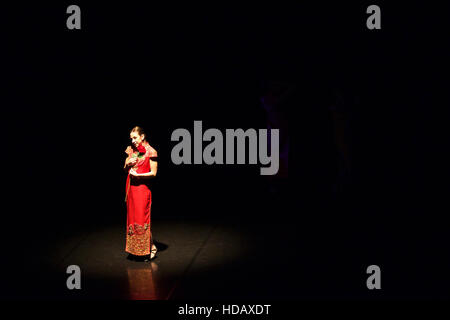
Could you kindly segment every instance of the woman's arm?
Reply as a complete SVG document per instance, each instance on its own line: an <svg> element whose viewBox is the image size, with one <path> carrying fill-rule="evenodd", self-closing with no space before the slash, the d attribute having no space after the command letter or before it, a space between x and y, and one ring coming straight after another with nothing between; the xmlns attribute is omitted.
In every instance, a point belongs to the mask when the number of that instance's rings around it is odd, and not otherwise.
<svg viewBox="0 0 450 320"><path fill-rule="evenodd" d="M133 158L131 155L133 154L133 150L131 146L128 146L125 151L126 155L127 153L127 157L125 160L124 166L124 170L128 171L129 167L134 166L137 161L137 158Z"/></svg>
<svg viewBox="0 0 450 320"><path fill-rule="evenodd" d="M158 164L157 161L150 160L150 172L146 173L137 173L133 170L130 171L130 174L136 177L143 178L151 178L156 176L157 172L157 168Z"/></svg>

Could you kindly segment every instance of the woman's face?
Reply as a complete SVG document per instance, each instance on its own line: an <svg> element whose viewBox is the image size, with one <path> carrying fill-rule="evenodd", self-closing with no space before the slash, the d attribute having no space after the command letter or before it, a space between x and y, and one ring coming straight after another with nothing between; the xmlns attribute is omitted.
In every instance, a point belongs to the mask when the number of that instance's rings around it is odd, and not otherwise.
<svg viewBox="0 0 450 320"><path fill-rule="evenodd" d="M132 132L130 133L130 137L132 144L136 147L137 147L141 144L144 139L144 135L140 135L136 132Z"/></svg>

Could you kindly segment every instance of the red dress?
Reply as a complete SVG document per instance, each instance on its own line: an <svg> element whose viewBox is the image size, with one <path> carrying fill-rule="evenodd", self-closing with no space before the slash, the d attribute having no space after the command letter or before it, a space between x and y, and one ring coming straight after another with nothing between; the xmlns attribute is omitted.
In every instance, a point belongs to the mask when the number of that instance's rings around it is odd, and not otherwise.
<svg viewBox="0 0 450 320"><path fill-rule="evenodd" d="M153 244L151 230L151 207L152 197L149 183L151 179L145 178L137 178L130 176L129 171L131 167L128 171L126 186L127 218L126 247L125 251L134 255L140 256L149 255ZM150 172L150 159L157 158L157 152L147 142L139 146L137 151L129 149L128 157L138 157L138 161L133 167L137 173L146 173Z"/></svg>

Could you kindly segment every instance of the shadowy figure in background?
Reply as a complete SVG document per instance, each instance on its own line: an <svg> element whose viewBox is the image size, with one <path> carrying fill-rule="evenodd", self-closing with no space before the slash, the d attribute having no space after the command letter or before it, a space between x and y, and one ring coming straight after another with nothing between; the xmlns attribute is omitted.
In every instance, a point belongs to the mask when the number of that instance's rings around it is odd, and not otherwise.
<svg viewBox="0 0 450 320"><path fill-rule="evenodd" d="M289 175L289 165L290 151L294 151L295 166L291 180L295 181L296 189L305 191L304 196L312 195L318 199L326 200L330 197L334 200L346 198L351 189L352 173L351 135L350 127L351 111L355 102L355 98L345 85L334 85L329 81L320 82L320 75L311 76L312 72L305 68L306 72L299 75L297 81L288 74L270 74L261 83L262 91L260 97L260 102L266 116L267 129L280 129L280 135L280 166L277 174L269 177L269 192L277 194L286 191ZM290 128L288 119L293 120L294 125ZM290 144L295 141L295 146Z"/></svg>
<svg viewBox="0 0 450 320"><path fill-rule="evenodd" d="M263 92L260 101L266 115L266 121L268 132L269 132L268 137L269 150L271 150L271 142L270 135L271 129L279 129L279 170L271 179L270 191L275 192L279 191L280 185L283 181L288 178L289 138L289 128L287 114L287 110L293 94L296 88L294 84L286 81L274 80L267 80L262 83Z"/></svg>

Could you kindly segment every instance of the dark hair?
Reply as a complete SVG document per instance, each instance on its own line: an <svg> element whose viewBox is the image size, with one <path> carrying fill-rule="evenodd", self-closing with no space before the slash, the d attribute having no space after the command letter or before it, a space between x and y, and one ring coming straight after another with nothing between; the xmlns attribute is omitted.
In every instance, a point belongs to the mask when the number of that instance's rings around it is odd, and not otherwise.
<svg viewBox="0 0 450 320"><path fill-rule="evenodd" d="M136 132L140 135L144 135L144 141L146 141L146 137L147 137L145 133L143 128L138 126L135 126L130 132L130 133L132 132Z"/></svg>

